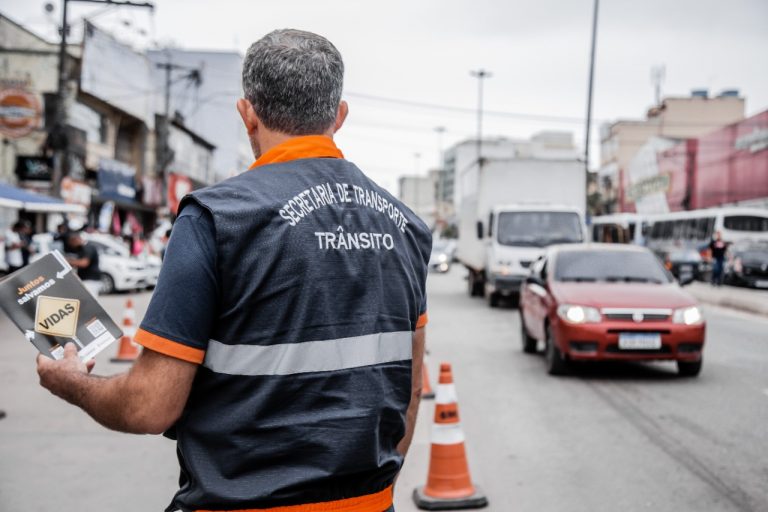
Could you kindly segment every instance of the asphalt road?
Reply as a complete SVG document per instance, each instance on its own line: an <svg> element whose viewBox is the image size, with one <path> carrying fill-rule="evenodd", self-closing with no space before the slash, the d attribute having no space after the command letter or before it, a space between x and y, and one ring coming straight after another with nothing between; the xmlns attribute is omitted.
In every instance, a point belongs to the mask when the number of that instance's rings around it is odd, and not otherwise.
<svg viewBox="0 0 768 512"><path fill-rule="evenodd" d="M634 364L585 367L570 377L556 378L546 376L542 356L521 353L517 310L507 308L490 310L482 300L467 298L463 273L458 267L446 275L431 275L429 286L428 366L434 383L440 361L452 362L473 479L485 490L492 511L756 511L768 511L768 319L722 309L706 308L708 331L704 370L698 379L679 379L672 364ZM177 474L174 445L163 437L122 435L104 430L76 409L56 399L37 386L33 350L5 318L0 319L0 405L9 415L0 422L0 511L162 511L175 489ZM414 487L426 482L433 401L423 402L414 443L396 488L397 512L417 510L409 497ZM102 300L114 318L120 319L125 296L110 296ZM112 349L98 359L97 371L107 375L123 368L108 362ZM150 295L135 296L139 318Z"/></svg>

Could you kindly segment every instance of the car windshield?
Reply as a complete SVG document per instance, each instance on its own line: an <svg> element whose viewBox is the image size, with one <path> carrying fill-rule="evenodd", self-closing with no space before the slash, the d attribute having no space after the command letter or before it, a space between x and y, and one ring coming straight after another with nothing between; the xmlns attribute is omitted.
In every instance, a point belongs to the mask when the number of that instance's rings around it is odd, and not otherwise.
<svg viewBox="0 0 768 512"><path fill-rule="evenodd" d="M576 251L564 251L559 253L556 260L555 277L556 281L575 281L632 282L657 283L669 283L670 279L657 258L651 252L639 252L600 250L578 250Z"/></svg>
<svg viewBox="0 0 768 512"><path fill-rule="evenodd" d="M581 243L583 234L578 214L571 212L562 212L532 211L530 212L503 212L499 214L498 223L498 242L503 245L512 246L541 247L561 243Z"/></svg>

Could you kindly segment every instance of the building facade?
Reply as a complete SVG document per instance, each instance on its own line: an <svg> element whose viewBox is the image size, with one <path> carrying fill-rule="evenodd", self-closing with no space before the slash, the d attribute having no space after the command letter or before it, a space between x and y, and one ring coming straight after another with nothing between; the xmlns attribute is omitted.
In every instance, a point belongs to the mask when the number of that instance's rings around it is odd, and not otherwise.
<svg viewBox="0 0 768 512"><path fill-rule="evenodd" d="M640 149L652 139L669 139L673 141L697 137L744 118L745 106L745 99L738 96L738 91L728 90L715 97L710 97L707 91L694 91L690 97L669 97L664 99L660 105L649 110L644 120L623 120L601 126L601 148L599 178L602 198L601 203L601 213L611 213L621 211L633 211L632 201L624 194L634 183L628 168Z"/></svg>

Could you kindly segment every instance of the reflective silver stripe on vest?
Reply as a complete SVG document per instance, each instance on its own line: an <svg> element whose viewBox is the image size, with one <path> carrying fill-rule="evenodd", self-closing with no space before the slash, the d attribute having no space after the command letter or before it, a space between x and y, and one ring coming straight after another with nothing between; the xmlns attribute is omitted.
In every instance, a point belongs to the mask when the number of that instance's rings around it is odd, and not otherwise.
<svg viewBox="0 0 768 512"><path fill-rule="evenodd" d="M247 345L228 345L215 340L210 340L203 365L216 373L251 376L278 375L287 375L311 372L333 371L412 359L412 331L399 331L336 339L267 346Z"/></svg>

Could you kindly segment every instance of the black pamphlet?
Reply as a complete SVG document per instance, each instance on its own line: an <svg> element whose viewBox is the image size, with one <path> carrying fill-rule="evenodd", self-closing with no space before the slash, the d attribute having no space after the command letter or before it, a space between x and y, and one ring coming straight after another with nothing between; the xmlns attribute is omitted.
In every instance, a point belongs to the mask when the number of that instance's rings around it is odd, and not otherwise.
<svg viewBox="0 0 768 512"><path fill-rule="evenodd" d="M63 346L68 342L75 342L81 360L89 360L123 334L120 329L83 285L63 256L57 251L53 251L35 262L15 272L0 282L0 306L27 338L42 354L55 359L63 358Z"/></svg>

